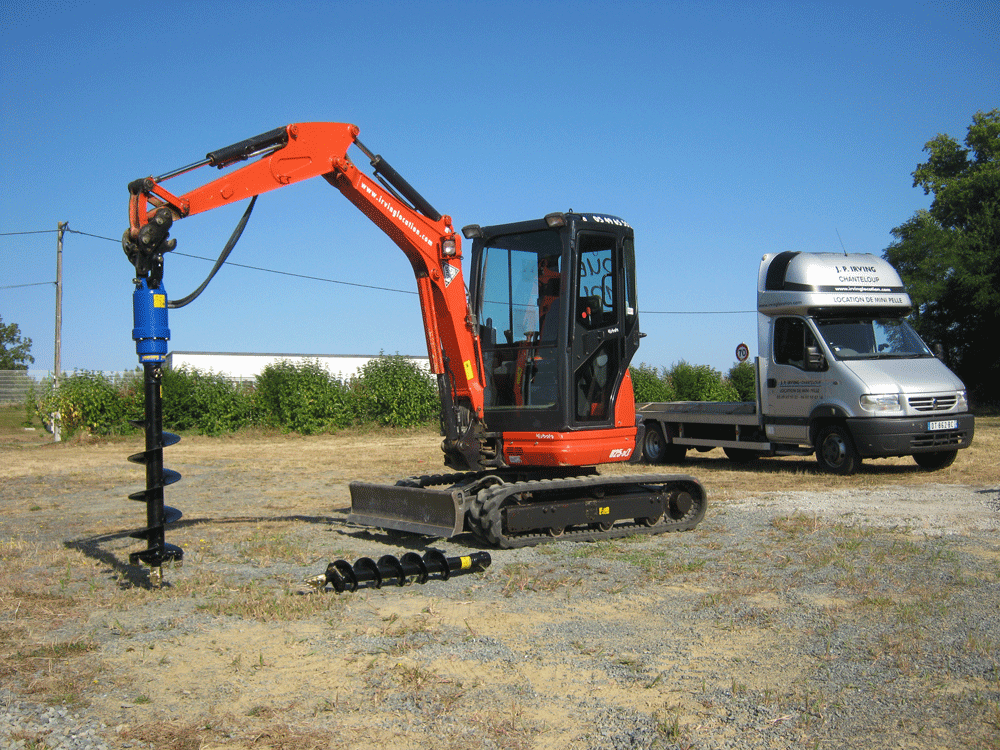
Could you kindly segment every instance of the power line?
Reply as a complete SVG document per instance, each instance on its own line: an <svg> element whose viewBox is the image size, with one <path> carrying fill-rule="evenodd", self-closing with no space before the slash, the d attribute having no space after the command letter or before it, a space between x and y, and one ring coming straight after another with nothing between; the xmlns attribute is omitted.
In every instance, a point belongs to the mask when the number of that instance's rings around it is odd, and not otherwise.
<svg viewBox="0 0 1000 750"><path fill-rule="evenodd" d="M417 295L416 291L399 289L351 282L310 275L296 273L226 261L224 265L297 278L360 288L404 294ZM642 314L653 315L723 315L754 314L757 310L703 311L689 311L669 310L663 311L641 310ZM104 240L120 244L121 239L116 239L72 229L66 227L67 232ZM10 236L31 234L52 233L59 230L38 230L35 231L0 233L0 236ZM215 263L214 259L201 256L173 251L174 255ZM55 283L53 282L40 282L36 284L29 284L5 286L0 289L6 289Z"/></svg>
<svg viewBox="0 0 1000 750"><path fill-rule="evenodd" d="M86 236L105 240L117 243L121 243L121 239L115 239L106 237L99 235L89 233L67 228L66 231L70 233L83 235Z"/></svg>
<svg viewBox="0 0 1000 750"><path fill-rule="evenodd" d="M224 265L232 266L269 273L311 280L375 290L393 292L414 295L418 294L416 291L406 290L349 282L321 277L277 270L226 261ZM214 262L212 259L184 253L174 252L174 255Z"/></svg>
<svg viewBox="0 0 1000 750"><path fill-rule="evenodd" d="M380 286L364 284L278 270L227 261L223 265L232 266L269 273L322 282L380 291L384 291L412 295L418 295L416 291L391 288ZM120 244L121 239L115 239L95 234L67 228L67 232L104 240ZM57 232L59 230L39 230L30 232L20 232L0 233L0 236L11 236L29 234L36 234ZM215 263L214 259L181 252L172 252L173 255L181 256ZM16 287L0 287L1 289ZM30 285L15 285L19 286L32 286Z"/></svg>
<svg viewBox="0 0 1000 750"><path fill-rule="evenodd" d="M40 282L21 284L0 286L0 289L11 289L44 285L49 285L57 283L53 281L48 282Z"/></svg>

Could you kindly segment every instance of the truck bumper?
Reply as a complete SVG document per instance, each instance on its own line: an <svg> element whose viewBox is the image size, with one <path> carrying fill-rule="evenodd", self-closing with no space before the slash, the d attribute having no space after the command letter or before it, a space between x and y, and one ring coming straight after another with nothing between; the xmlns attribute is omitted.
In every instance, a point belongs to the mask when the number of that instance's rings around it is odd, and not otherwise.
<svg viewBox="0 0 1000 750"><path fill-rule="evenodd" d="M864 418L848 419L847 424L859 453L864 457L901 456L967 448L971 444L974 434L974 415L967 413L957 415L933 416L917 418L908 417L886 418Z"/></svg>

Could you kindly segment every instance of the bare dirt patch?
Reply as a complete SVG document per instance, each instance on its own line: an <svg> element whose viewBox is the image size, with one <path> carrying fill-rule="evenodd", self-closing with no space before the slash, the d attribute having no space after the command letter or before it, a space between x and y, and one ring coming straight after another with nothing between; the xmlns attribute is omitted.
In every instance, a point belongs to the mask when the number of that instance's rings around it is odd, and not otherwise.
<svg viewBox="0 0 1000 750"><path fill-rule="evenodd" d="M184 566L167 570L165 588L149 590L145 572L126 563L139 544L124 533L141 525L145 507L125 497L142 486L142 472L124 458L141 447L139 439L0 449L0 744L45 748L83 726L105 747L208 748L619 748L1000 747L1000 468L1000 420L979 420L975 444L948 470L927 475L907 460L872 462L853 478L821 476L810 461L784 458L736 469L716 452L695 455L679 470L702 479L710 495L709 513L696 532L595 543L556 543L522 550L494 550L488 571L443 581L345 594L301 594L303 578L322 572L329 561L437 548L452 556L480 549L470 537L447 541L369 532L344 525L350 479L384 480L440 470L439 438L431 431L358 432L312 437L261 435L214 439L188 437L165 452L165 463L184 477L167 490L167 502L186 514L167 536L186 551ZM41 721L55 707L59 721Z"/></svg>

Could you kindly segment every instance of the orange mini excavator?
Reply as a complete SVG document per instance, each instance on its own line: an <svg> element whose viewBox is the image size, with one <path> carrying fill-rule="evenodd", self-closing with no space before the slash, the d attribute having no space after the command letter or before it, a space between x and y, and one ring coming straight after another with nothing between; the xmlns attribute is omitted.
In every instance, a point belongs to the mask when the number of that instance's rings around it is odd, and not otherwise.
<svg viewBox="0 0 1000 750"><path fill-rule="evenodd" d="M556 537L586 540L690 529L698 524L707 509L704 490L696 479L682 475L597 473L596 465L636 460L641 454L629 365L640 341L632 228L622 219L599 213L555 212L533 220L493 226L467 225L461 233L472 242L468 289L463 272L463 246L449 216L438 213L393 167L358 141L359 128L345 123L302 123L289 125L207 154L206 159L164 175L130 183L130 226L123 238L124 249L136 272L133 335L146 382L146 450L129 458L146 466L147 488L131 497L147 503L147 527L135 533L148 548L131 556L156 568L182 551L164 542L164 526L180 514L163 506L163 488L180 476L163 468L162 449L177 438L162 431L159 381L169 338L166 310L188 304L201 290L232 250L258 194L317 176L323 177L394 241L412 264L418 290L431 372L436 376L441 400L444 462L451 472L404 479L393 485L352 482L350 523L444 537L470 532L500 548L530 545ZM250 198L247 212L202 288L180 300L169 301L163 284L163 257L177 245L168 233L176 220ZM183 195L173 195L162 186L168 179L203 166L228 167L248 162ZM347 155L353 145L370 161L372 175L360 170Z"/></svg>

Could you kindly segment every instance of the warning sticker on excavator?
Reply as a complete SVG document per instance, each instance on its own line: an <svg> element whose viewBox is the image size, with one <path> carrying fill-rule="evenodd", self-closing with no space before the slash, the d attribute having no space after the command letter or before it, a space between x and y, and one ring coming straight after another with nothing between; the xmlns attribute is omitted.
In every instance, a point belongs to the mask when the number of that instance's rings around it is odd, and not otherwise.
<svg viewBox="0 0 1000 750"><path fill-rule="evenodd" d="M474 378L474 372L470 360L465 360L463 364L467 380L471 382Z"/></svg>
<svg viewBox="0 0 1000 750"><path fill-rule="evenodd" d="M162 294L153 294L153 308L166 308L166 295Z"/></svg>
<svg viewBox="0 0 1000 750"><path fill-rule="evenodd" d="M442 262L442 270L446 287L450 286L453 280L458 276L460 269L456 268L447 262Z"/></svg>

